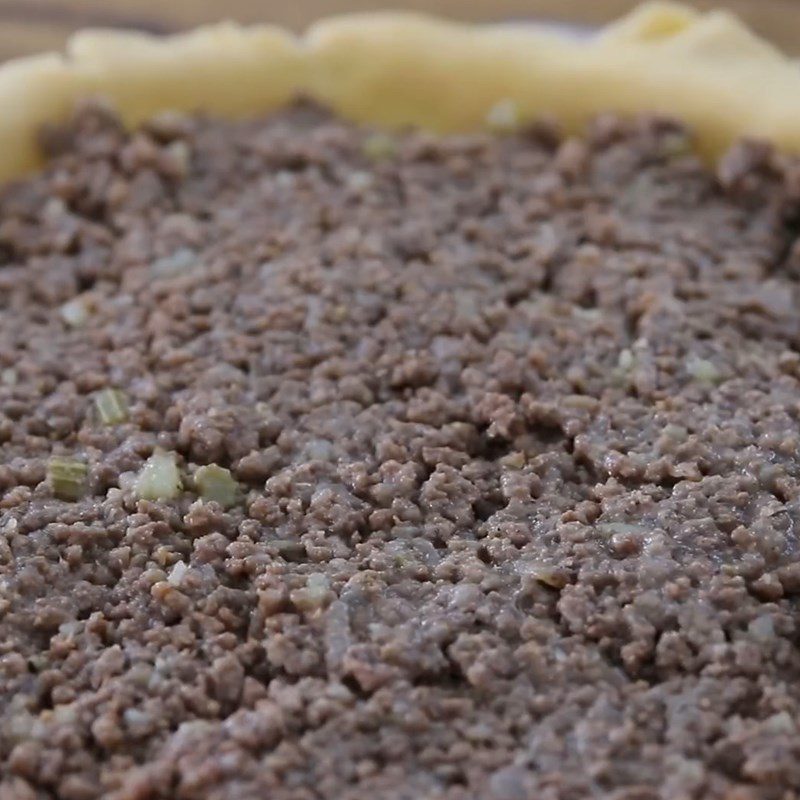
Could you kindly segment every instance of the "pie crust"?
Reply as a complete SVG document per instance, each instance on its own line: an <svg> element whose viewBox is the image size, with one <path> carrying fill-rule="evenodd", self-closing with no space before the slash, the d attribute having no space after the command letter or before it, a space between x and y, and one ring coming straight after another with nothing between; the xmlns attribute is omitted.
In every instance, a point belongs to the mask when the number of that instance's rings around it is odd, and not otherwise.
<svg viewBox="0 0 800 800"><path fill-rule="evenodd" d="M4 111L0 131L0 179L18 176L37 166L40 160L35 134L42 125L63 120L80 97L100 95L113 103L126 123L134 124L164 109L207 112L232 118L268 112L303 94L356 121L391 126L412 125L443 132L469 129L487 125L512 126L543 114L555 116L570 131L578 130L590 116L611 111L628 115L651 111L677 116L694 128L700 152L713 157L743 135L765 138L787 151L800 152L800 71L796 63L748 30L739 20L723 10L701 14L679 3L650 2L591 38L572 37L543 26L520 24L474 26L406 13L376 13L336 17L320 21L299 37L273 26L242 27L229 22L166 38L111 30L86 30L69 41L65 55L53 53L11 61L0 68L0 97Z"/></svg>

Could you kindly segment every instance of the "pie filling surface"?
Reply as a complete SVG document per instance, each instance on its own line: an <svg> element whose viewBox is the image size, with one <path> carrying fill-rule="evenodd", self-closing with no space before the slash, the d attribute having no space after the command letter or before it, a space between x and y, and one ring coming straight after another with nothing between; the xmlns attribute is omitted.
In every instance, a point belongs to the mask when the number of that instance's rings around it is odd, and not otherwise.
<svg viewBox="0 0 800 800"><path fill-rule="evenodd" d="M67 127L43 135L53 159L44 173L3 190L0 202L0 796L5 800L273 799L638 800L779 800L800 788L800 652L798 644L800 485L800 247L796 246L800 171L763 145L739 144L713 174L692 155L688 133L670 121L598 118L582 142L541 124L509 136L388 134L352 127L314 106L298 105L256 122L230 123L166 114L130 135L102 108L87 108Z"/></svg>

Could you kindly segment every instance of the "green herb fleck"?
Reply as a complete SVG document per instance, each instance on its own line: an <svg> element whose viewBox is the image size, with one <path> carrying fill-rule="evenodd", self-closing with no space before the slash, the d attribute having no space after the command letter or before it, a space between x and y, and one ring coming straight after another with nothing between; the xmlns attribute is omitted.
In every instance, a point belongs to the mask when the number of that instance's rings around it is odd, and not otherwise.
<svg viewBox="0 0 800 800"><path fill-rule="evenodd" d="M396 154L397 148L397 144L394 138L384 133L373 133L365 138L362 143L362 152L365 157L372 161L380 161L390 158Z"/></svg>
<svg viewBox="0 0 800 800"><path fill-rule="evenodd" d="M71 501L78 500L83 494L87 472L86 464L71 458L54 456L48 461L47 476L54 495L60 499Z"/></svg>
<svg viewBox="0 0 800 800"><path fill-rule="evenodd" d="M128 418L128 406L126 397L121 391L116 389L106 388L97 394L94 399L96 408L102 422L106 425L112 425L125 422Z"/></svg>
<svg viewBox="0 0 800 800"><path fill-rule="evenodd" d="M228 508L234 505L237 500L239 485L232 476L230 471L215 464L197 468L194 477L195 483L202 499L208 501L214 501L224 508Z"/></svg>
<svg viewBox="0 0 800 800"><path fill-rule="evenodd" d="M682 157L688 155L692 152L692 141L690 137L686 132L676 131L664 135L659 142L658 149L661 156L668 159Z"/></svg>

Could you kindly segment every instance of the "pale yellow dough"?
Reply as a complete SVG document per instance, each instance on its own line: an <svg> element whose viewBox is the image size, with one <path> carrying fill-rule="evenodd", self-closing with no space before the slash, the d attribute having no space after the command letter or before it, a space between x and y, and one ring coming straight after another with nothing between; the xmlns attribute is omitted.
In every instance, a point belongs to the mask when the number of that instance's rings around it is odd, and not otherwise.
<svg viewBox="0 0 800 800"><path fill-rule="evenodd" d="M103 30L81 32L70 41L65 55L51 54L9 62L0 68L0 179L18 176L40 164L35 133L44 124L63 120L79 97L101 95L113 103L130 126L164 109L201 110L223 116L249 116L278 108L300 94L323 102L344 116L363 122L391 126L412 125L444 132L498 126L509 128L544 114L556 116L571 131L579 130L592 115L612 111L628 115L654 111L682 118L695 130L700 150L714 156L742 135L763 136L787 151L800 153L800 67L725 12L699 13L676 3L651 2L589 39L573 38L536 25L471 26L414 14L380 13L338 17L320 21L301 37L271 26L243 27L227 23L168 38Z"/></svg>

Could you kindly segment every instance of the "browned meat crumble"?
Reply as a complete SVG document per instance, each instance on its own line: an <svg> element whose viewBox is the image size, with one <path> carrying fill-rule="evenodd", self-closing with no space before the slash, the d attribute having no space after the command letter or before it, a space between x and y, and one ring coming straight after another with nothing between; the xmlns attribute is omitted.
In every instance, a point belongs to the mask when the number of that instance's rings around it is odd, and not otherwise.
<svg viewBox="0 0 800 800"><path fill-rule="evenodd" d="M796 238L800 171L759 144L740 144L713 174L688 153L682 129L666 122L598 120L583 144L543 125L517 136L436 138L416 132L394 137L361 130L300 105L263 121L235 124L166 115L129 137L105 111L86 109L69 128L46 137L54 158L45 173L6 189L0 199L0 799L5 800L584 800L789 800L800 797L800 247Z"/></svg>

